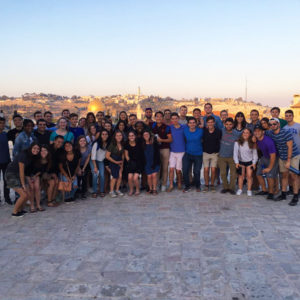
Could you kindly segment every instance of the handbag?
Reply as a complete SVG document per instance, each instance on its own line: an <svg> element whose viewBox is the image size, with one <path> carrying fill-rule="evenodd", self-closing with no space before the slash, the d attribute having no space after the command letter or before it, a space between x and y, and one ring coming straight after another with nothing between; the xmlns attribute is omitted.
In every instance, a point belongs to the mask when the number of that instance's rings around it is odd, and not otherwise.
<svg viewBox="0 0 300 300"><path fill-rule="evenodd" d="M72 189L72 182L67 181L67 182L61 180L59 181L58 190L66 192L70 192ZM69 175L70 179L71 178L71 174L69 169L68 162L66 162L67 167Z"/></svg>

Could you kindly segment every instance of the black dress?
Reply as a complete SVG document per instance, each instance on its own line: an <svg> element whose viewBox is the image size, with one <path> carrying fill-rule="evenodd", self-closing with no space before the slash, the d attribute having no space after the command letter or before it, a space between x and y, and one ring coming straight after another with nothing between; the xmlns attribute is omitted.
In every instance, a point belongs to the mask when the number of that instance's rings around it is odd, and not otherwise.
<svg viewBox="0 0 300 300"><path fill-rule="evenodd" d="M128 152L129 160L127 164L127 172L130 173L137 173L141 174L143 172L144 166L144 152L142 147L140 143L136 143L136 145L135 146L131 146L128 141L125 146L125 150L129 151Z"/></svg>

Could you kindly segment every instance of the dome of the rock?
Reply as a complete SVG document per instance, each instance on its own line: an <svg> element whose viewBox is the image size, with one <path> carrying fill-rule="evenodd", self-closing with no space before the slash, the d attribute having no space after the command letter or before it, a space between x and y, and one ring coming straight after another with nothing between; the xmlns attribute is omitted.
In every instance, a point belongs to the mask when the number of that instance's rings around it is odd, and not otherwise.
<svg viewBox="0 0 300 300"><path fill-rule="evenodd" d="M98 113L96 112L100 111L104 111L105 110L105 106L103 102L101 100L97 99L96 99L92 101L91 101L88 106L88 112Z"/></svg>

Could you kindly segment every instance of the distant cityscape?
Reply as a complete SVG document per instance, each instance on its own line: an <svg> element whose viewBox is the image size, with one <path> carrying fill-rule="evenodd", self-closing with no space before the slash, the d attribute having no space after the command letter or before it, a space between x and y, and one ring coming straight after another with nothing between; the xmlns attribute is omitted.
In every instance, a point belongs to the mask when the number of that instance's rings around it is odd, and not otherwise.
<svg viewBox="0 0 300 300"><path fill-rule="evenodd" d="M37 93L26 93L19 97L0 96L0 108L7 118L11 118L15 111L28 118L32 118L35 111L39 110L43 112L51 110L56 120L61 114L62 109L68 109L72 112L77 112L80 116L84 116L89 110L95 113L99 110L104 110L106 114L110 114L114 118L118 116L119 112L124 110L128 113L136 113L140 119L143 118L143 113L145 108L150 107L155 111L162 110L168 108L172 111L177 111L182 104L188 106L188 114L191 114L193 109L197 107L202 110L205 103L210 102L213 106L213 110L217 113L224 109L228 111L229 115L233 116L239 111L243 111L248 119L252 109L257 109L261 115L269 117L271 107L262 105L253 101L245 101L242 97L236 98L207 98L196 97L192 99L176 99L169 97L163 97L151 95L142 95L139 87L137 93L133 94L102 96L80 96L74 95L70 97L53 94ZM300 100L299 94L294 96L293 106L297 106Z"/></svg>

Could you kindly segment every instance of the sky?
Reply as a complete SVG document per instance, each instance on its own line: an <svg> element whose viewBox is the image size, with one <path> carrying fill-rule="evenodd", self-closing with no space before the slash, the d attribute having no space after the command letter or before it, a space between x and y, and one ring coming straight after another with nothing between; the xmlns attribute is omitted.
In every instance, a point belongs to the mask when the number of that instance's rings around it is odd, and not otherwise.
<svg viewBox="0 0 300 300"><path fill-rule="evenodd" d="M174 98L215 97L245 97L246 77L248 89L248 100L268 105L288 106L294 94L300 94L300 1L296 0L279 1L251 0L206 0L159 0L80 0L0 0L0 95L17 96L27 92L44 92L70 96L75 95L95 95L100 96L116 94L136 93L140 85L142 94L149 95L169 96Z"/></svg>

